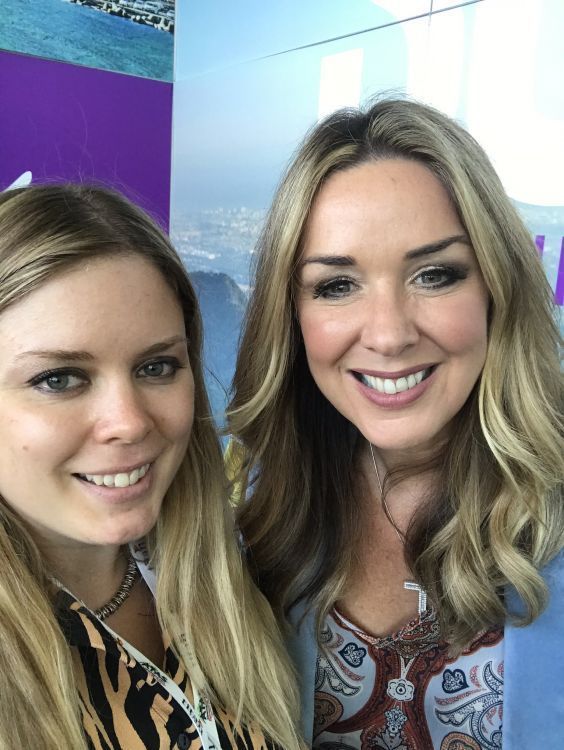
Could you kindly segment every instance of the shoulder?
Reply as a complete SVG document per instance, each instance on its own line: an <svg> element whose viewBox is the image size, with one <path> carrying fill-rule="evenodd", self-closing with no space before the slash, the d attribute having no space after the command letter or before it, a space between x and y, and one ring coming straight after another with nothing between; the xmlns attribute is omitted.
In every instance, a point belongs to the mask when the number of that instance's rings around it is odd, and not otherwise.
<svg viewBox="0 0 564 750"><path fill-rule="evenodd" d="M296 668L300 693L302 721L302 731L307 743L311 742L313 730L315 679L315 673L317 657L317 644L315 618L315 611L307 608L305 602L300 602L292 610L290 614L290 621L291 629L286 641L288 651Z"/></svg>
<svg viewBox="0 0 564 750"><path fill-rule="evenodd" d="M562 550L540 571L548 588L549 596L547 607L537 619L529 626L518 629L529 633L535 626L541 629L548 627L555 623L562 624L564 615L564 550ZM519 598L510 587L506 593L509 611L516 614L522 611ZM512 629L512 625L508 624L507 628Z"/></svg>
<svg viewBox="0 0 564 750"><path fill-rule="evenodd" d="M564 552L561 552L541 571L549 589L549 600L546 609L532 624L520 628L508 622L505 632L504 648L505 652L504 723L504 746L511 750L527 747L561 748L561 733L564 717ZM519 601L511 590L508 594L510 607L515 611L519 611Z"/></svg>

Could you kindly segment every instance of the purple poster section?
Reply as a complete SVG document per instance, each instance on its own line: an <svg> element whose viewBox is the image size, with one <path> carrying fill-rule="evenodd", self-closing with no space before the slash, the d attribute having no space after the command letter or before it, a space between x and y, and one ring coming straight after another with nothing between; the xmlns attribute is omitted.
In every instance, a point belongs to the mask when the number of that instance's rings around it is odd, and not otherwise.
<svg viewBox="0 0 564 750"><path fill-rule="evenodd" d="M0 190L5 189L27 171L31 172L33 182L70 180L86 182L94 180L116 188L146 209L167 229L169 220L171 149L172 84L0 51L0 99L2 106L0 117Z"/></svg>

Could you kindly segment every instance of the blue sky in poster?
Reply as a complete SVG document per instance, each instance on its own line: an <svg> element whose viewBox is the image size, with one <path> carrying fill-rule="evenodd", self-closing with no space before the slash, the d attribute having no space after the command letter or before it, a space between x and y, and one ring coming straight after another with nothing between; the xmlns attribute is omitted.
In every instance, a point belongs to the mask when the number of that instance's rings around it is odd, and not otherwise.
<svg viewBox="0 0 564 750"><path fill-rule="evenodd" d="M177 7L177 45L175 79L180 80L193 75L219 69L229 65L291 50L301 46L324 41L373 29L428 13L431 6L430 0L410 0L375 2L371 0L313 0L304 3L299 0L286 0L278 3L261 0L243 0L235 3L230 0L217 0L213 3L200 3L196 12L188 3Z"/></svg>
<svg viewBox="0 0 564 750"><path fill-rule="evenodd" d="M175 83L173 179L173 206L179 200L193 209L230 208L243 205L253 208L264 208L270 200L275 184L290 156L309 127L317 120L322 60L327 56L338 54L359 46L363 48L363 88L367 91L398 89L405 84L407 73L407 48L402 26L391 27L360 36L355 43L347 39L232 66ZM428 21L424 19L408 23L424 26ZM393 64L382 66L382 59L393 60Z"/></svg>

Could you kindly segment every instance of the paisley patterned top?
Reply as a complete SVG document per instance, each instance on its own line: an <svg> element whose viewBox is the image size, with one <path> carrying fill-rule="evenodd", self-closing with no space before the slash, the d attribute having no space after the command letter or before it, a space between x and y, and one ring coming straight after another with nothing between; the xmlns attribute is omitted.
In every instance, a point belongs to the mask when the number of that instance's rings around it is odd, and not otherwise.
<svg viewBox="0 0 564 750"><path fill-rule="evenodd" d="M502 738L503 673L503 628L482 633L457 659L449 658L447 644L439 638L438 625L434 611L428 610L395 634L384 638L375 638L361 631L334 609L327 618L317 659L315 694L315 722L313 747L322 750L500 750Z"/></svg>
<svg viewBox="0 0 564 750"><path fill-rule="evenodd" d="M93 750L168 750L175 747L181 750L202 750L202 743L193 723L184 709L167 690L159 675L153 673L148 664L138 662L127 650L123 643L117 638L94 616L92 612L65 590L60 590L57 596L57 613L60 625L70 646L80 698L80 708L89 746ZM228 715L214 707L221 750L275 750L276 746L270 742L258 731L252 731L233 724ZM188 675L164 636L165 662L163 672L173 680L191 701L192 697Z"/></svg>

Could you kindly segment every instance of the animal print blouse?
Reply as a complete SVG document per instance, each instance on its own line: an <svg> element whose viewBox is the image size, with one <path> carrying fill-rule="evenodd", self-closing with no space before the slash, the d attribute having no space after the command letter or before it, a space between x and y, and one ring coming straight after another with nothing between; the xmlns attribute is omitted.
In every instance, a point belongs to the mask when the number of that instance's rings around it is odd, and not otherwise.
<svg viewBox="0 0 564 750"><path fill-rule="evenodd" d="M57 607L59 622L70 646L80 698L80 707L86 736L91 750L168 750L174 748L181 750L202 750L202 743L194 724L185 710L163 683L162 676L152 672L149 665L137 661L121 642L80 602L64 589L58 593ZM265 738L261 732L234 725L228 715L214 707L220 750L276 750L276 746ZM163 671L181 690L192 701L190 680L169 644L165 641L165 663Z"/></svg>

